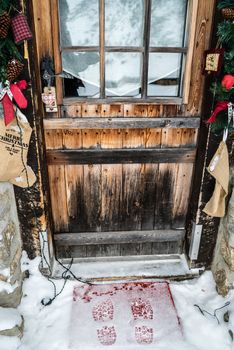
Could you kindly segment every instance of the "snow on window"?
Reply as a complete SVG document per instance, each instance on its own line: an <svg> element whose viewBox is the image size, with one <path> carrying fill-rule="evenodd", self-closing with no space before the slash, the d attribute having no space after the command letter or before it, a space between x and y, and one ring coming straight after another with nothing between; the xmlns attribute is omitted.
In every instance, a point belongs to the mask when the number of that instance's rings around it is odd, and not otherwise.
<svg viewBox="0 0 234 350"><path fill-rule="evenodd" d="M181 62L181 54L173 53L150 53L149 58L148 87L148 96L178 96L179 92L179 82Z"/></svg>
<svg viewBox="0 0 234 350"><path fill-rule="evenodd" d="M109 96L131 96L140 97L139 92L141 85L141 54L137 53L106 53L106 94Z"/></svg>
<svg viewBox="0 0 234 350"><path fill-rule="evenodd" d="M90 45L99 46L99 0L59 0L60 18L60 22L61 40L62 46L92 46Z"/></svg>
<svg viewBox="0 0 234 350"><path fill-rule="evenodd" d="M105 0L105 37L107 46L141 46L143 43L143 37L144 15L144 0Z"/></svg>
<svg viewBox="0 0 234 350"><path fill-rule="evenodd" d="M150 46L167 47L183 47L183 42L184 30L186 14L186 8L187 0L152 0L151 31L150 42Z"/></svg>
<svg viewBox="0 0 234 350"><path fill-rule="evenodd" d="M114 52L105 51L105 95L109 97L128 96L141 97L142 85L142 73L144 62L144 55L140 52L127 52L124 48L119 52L120 47L139 47L144 51L145 43L143 39L144 35L144 23L147 18L144 11L144 0L105 0L105 47L117 47ZM99 0L59 0L61 44L62 48L76 46L80 46L82 51L62 51L62 58L63 70L77 78L78 84L76 90L76 96L100 98L100 70L99 37ZM151 11L150 42L150 47L177 47L182 48L184 44L184 35L187 4L187 0L152 0ZM149 52L148 81L148 96L180 96L181 68L183 64L184 55L180 53L155 53Z"/></svg>
<svg viewBox="0 0 234 350"><path fill-rule="evenodd" d="M87 97L87 96L95 98L99 97L100 78L99 73L99 63L100 59L99 57L99 53L91 52L63 52L62 55L63 70L71 74L75 77L81 80L81 84L77 88L78 96L83 97Z"/></svg>

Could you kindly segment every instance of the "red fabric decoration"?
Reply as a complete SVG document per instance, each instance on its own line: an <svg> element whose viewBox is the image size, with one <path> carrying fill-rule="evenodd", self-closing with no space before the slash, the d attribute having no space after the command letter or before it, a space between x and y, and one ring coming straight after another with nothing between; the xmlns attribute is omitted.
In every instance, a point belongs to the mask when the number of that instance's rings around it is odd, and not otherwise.
<svg viewBox="0 0 234 350"><path fill-rule="evenodd" d="M0 95L0 100L3 106L4 115L5 125L7 125L14 119L15 115L13 105L13 98L19 107L24 109L27 108L27 101L23 94L22 94L21 90L25 89L27 84L25 80L22 80L15 84L11 84L5 88L3 90L1 94Z"/></svg>
<svg viewBox="0 0 234 350"><path fill-rule="evenodd" d="M25 40L31 39L32 38L32 34L29 27L27 22L27 18L22 14L21 13L17 15L12 19L12 29L14 37L14 40L16 44L20 44L21 43Z"/></svg>
<svg viewBox="0 0 234 350"><path fill-rule="evenodd" d="M15 116L14 112L13 105L12 101L8 95L8 93L6 93L1 101L3 108L4 113L4 117L5 125L7 125L13 120Z"/></svg>
<svg viewBox="0 0 234 350"><path fill-rule="evenodd" d="M215 106L215 108L209 119L208 118L207 123L211 123L215 122L217 114L223 110L227 109L228 107L229 101L218 101Z"/></svg>
<svg viewBox="0 0 234 350"><path fill-rule="evenodd" d="M13 97L16 103L19 107L24 109L27 108L27 101L23 94L22 94L21 90L17 84L11 84L10 87L10 89L13 95Z"/></svg>
<svg viewBox="0 0 234 350"><path fill-rule="evenodd" d="M222 82L221 83L222 87L228 90L229 90L233 87L234 83L234 76L230 75L225 75L223 78Z"/></svg>

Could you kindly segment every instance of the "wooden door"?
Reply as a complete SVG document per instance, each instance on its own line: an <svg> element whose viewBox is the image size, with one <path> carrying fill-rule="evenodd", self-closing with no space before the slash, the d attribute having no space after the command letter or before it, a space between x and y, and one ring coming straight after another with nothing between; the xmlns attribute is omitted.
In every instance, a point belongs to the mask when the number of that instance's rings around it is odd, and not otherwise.
<svg viewBox="0 0 234 350"><path fill-rule="evenodd" d="M183 119L176 120L176 124L186 125L190 124L190 128L175 127L159 128L139 128L141 122L132 121L128 118L120 118L111 121L103 128L91 125L98 122L103 126L107 121L97 117L97 121L81 120L80 128L83 122L87 128L78 129L77 120L73 129L68 129L54 125L54 121L45 121L47 156L55 234L55 242L60 256L79 257L165 254L182 252L185 229L185 224L196 150L197 127L200 119L187 120ZM147 116L140 121L150 125L160 125L160 118L153 120ZM84 106L88 108L98 108L98 106ZM145 106L148 112L151 107ZM69 125L73 122L68 118ZM112 124L117 124L114 130ZM133 128L129 127L134 124Z"/></svg>
<svg viewBox="0 0 234 350"><path fill-rule="evenodd" d="M199 0L187 1L187 15L190 21L188 46L159 48L151 47L147 35L148 27L145 20L144 30L145 46L132 48L106 47L104 37L99 37L100 67L100 95L97 99L68 97L63 95L64 85L61 77L56 77L57 99L59 106L58 114L44 116L44 127L55 246L58 257L92 258L103 257L166 254L179 254L183 252L183 245L186 228L186 221L195 161L198 132L200 123L201 97L203 83L201 62L204 48L208 46L211 25L211 21L204 24L204 18L212 19L214 5L214 1L210 0L205 3ZM141 96L126 98L105 98L105 53L121 51L140 52L143 56L142 85L138 92ZM58 0L45 0L42 5L33 0L33 5L39 62L45 53L54 58L56 73L60 73L63 68L63 52L82 51L85 47L71 46L63 48L59 43L59 25ZM172 80L180 81L177 96L164 97L160 96L149 97L147 94L148 74L147 58L156 52L161 52L169 54L179 54L185 58L181 64L180 75ZM100 0L100 29L105 23L102 10L105 0ZM150 16L151 0L145 0L144 15ZM97 51L97 46L86 48L87 52ZM47 36L51 30L53 41ZM43 13L52 13L44 18Z"/></svg>

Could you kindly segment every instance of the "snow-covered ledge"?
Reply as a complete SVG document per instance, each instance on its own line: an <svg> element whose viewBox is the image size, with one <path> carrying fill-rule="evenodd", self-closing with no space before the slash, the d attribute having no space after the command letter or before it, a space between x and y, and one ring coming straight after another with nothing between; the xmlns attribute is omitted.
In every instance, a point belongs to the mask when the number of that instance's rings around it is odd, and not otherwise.
<svg viewBox="0 0 234 350"><path fill-rule="evenodd" d="M225 217L221 220L219 230L214 256L212 267L212 271L217 285L218 292L224 296L227 294L230 289L234 287L234 168L231 169L230 191L231 195L227 207L227 212Z"/></svg>
<svg viewBox="0 0 234 350"><path fill-rule="evenodd" d="M22 291L22 275L20 263L22 251L22 246L19 223L17 213L14 191L12 185L8 183L0 182L0 307L17 307L20 303Z"/></svg>

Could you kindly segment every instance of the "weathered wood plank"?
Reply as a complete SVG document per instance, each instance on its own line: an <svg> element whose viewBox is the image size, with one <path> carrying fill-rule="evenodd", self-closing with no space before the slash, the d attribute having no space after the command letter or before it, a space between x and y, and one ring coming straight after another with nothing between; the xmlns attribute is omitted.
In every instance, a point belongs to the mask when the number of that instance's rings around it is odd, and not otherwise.
<svg viewBox="0 0 234 350"><path fill-rule="evenodd" d="M174 202L172 215L173 217L173 221L172 227L184 227L188 208L188 204L190 196L191 190L191 185L193 173L193 163L189 164L179 164L175 170L175 183L173 191ZM197 130L193 129L180 129L181 133L180 147L192 147L196 146L197 140Z"/></svg>
<svg viewBox="0 0 234 350"><path fill-rule="evenodd" d="M155 207L157 204L155 199L156 193L156 189L158 181L158 174L159 164L145 164L144 175L144 180L143 197L142 201L141 222L141 228L144 230L154 229L154 217ZM145 137L145 148L160 148L161 146L162 129L147 129Z"/></svg>
<svg viewBox="0 0 234 350"><path fill-rule="evenodd" d="M120 229L121 217L122 190L122 164L118 164L114 165L102 164L102 181L101 188L102 195L101 202L101 212L100 216L101 226L102 231L109 230L114 231ZM103 130L101 136L101 149L116 148L122 148L123 144L122 135L122 130L118 130ZM115 256L119 250L119 247L115 246L108 249L115 249Z"/></svg>
<svg viewBox="0 0 234 350"><path fill-rule="evenodd" d="M188 103L189 94L189 90L191 78L192 66L192 61L194 49L195 41L195 37L197 18L198 2L200 1L196 0L193 0L189 2L188 7L189 5L188 12L188 16L187 20L190 22L189 25L188 46L188 51L186 57L186 61L184 77L183 90L183 103L186 104Z"/></svg>
<svg viewBox="0 0 234 350"><path fill-rule="evenodd" d="M142 103L143 104L150 104L171 105L181 105L182 103L182 98L180 97L172 97L168 98L164 97L149 97L146 99L133 98L125 97L114 97L102 99L103 98L97 98L67 97L63 99L63 103L66 107L66 105L70 105L80 103L88 104L90 106L93 104L106 104L121 103L126 104L124 103L132 104L136 103L138 104Z"/></svg>
<svg viewBox="0 0 234 350"><path fill-rule="evenodd" d="M133 164L140 163L193 163L195 159L196 150L192 148L176 148L159 149L114 149L98 150L94 149L82 150L47 150L47 158L48 164L52 164L56 165L61 164L123 164L129 163Z"/></svg>
<svg viewBox="0 0 234 350"><path fill-rule="evenodd" d="M69 219L67 204L67 194L65 186L65 180L64 165L49 165L48 170L50 190L50 194L52 207L52 212L54 227L55 231L61 230L68 231L69 229L68 225ZM59 201L58 198L58 193L59 195Z"/></svg>
<svg viewBox="0 0 234 350"><path fill-rule="evenodd" d="M203 68L204 52L205 50L209 49L210 45L211 32L212 28L214 14L215 12L216 0L208 0L210 1L199 0L198 5L197 17L195 39L191 69L192 75L191 73L190 87L187 108L187 113L191 115L199 115L201 111L201 108L203 100L200 96L203 96L204 88L205 77L202 73Z"/></svg>
<svg viewBox="0 0 234 350"><path fill-rule="evenodd" d="M83 228L81 224L83 219L81 215L82 210L81 206L83 197L83 165L65 165L65 183L67 195L67 204L69 220L69 231L72 231L75 226L77 231L78 227L82 229ZM80 130L63 130L63 145L65 149L69 149L80 148L82 147L82 143L81 132Z"/></svg>
<svg viewBox="0 0 234 350"><path fill-rule="evenodd" d="M173 192L175 181L175 176L176 170L178 165L173 162L167 162L163 163L159 164L159 171L157 180L156 195L155 215L154 224L154 229L166 229L171 228L172 222L172 215L174 199L173 196ZM177 150L179 151L180 142L181 138L181 129L162 129L161 146L164 152L172 147L178 147Z"/></svg>
<svg viewBox="0 0 234 350"><path fill-rule="evenodd" d="M58 165L48 165L48 170L50 190L50 195L52 207L52 213L54 226L55 230L63 230L67 231L69 230L68 226L69 218L67 204L67 196L65 184L66 184L65 179L65 166L62 164ZM45 137L46 145L47 149L52 149L55 147L58 149L63 149L63 134L62 130L49 130L45 133ZM58 192L59 194L59 200L58 202Z"/></svg>
<svg viewBox="0 0 234 350"><path fill-rule="evenodd" d="M200 124L200 118L187 118L189 117L181 118L172 117L168 118L146 118L142 117L122 118L104 118L106 117L99 118L95 117L77 118L72 118L44 118L44 126L45 130L56 129L120 129L131 128L135 129L154 128L199 128ZM147 113L147 108L146 106L143 113Z"/></svg>
<svg viewBox="0 0 234 350"><path fill-rule="evenodd" d="M128 46L105 46L105 51L108 52L144 52L144 48L143 47L135 46L132 47ZM149 50L150 52L171 53L186 53L188 48L184 47L150 47ZM67 52L83 52L84 50L84 46L63 46L62 45L61 50ZM99 51L99 47L97 46L85 46L85 51L90 52L95 52Z"/></svg>
<svg viewBox="0 0 234 350"><path fill-rule="evenodd" d="M179 241L184 238L185 230L152 230L150 231L124 231L102 232L95 232L63 233L58 233L54 235L54 239L58 245L70 246L77 245L89 245L112 244L116 244L139 243L145 243L156 242Z"/></svg>

